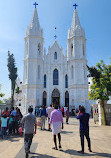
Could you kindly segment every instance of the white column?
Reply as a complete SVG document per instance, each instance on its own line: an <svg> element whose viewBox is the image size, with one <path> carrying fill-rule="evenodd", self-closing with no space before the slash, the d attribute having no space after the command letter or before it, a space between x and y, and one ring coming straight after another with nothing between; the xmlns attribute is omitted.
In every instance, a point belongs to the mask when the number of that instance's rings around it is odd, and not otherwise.
<svg viewBox="0 0 111 158"><path fill-rule="evenodd" d="M64 92L60 93L60 106L64 106L64 98L63 93Z"/></svg>
<svg viewBox="0 0 111 158"><path fill-rule="evenodd" d="M101 106L102 102L99 98L98 100L98 106L99 118L99 125L102 125L103 123L102 110L102 104Z"/></svg>

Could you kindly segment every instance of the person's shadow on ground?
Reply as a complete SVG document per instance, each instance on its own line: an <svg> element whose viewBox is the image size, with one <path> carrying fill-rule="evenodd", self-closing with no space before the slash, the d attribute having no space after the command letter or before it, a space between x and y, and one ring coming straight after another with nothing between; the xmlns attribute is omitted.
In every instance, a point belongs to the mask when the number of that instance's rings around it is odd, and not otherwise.
<svg viewBox="0 0 111 158"><path fill-rule="evenodd" d="M34 156L32 156L30 158L57 158L53 156L50 156L45 154L31 153L31 154L34 154ZM35 155L36 155L36 156Z"/></svg>
<svg viewBox="0 0 111 158"><path fill-rule="evenodd" d="M59 150L62 152L67 153L71 155L85 156L95 156L106 157L111 158L111 154L105 153L100 153L94 152L81 154L79 153L75 150L67 149L69 150Z"/></svg>
<svg viewBox="0 0 111 158"><path fill-rule="evenodd" d="M17 142L23 137L13 135L12 136L8 136L3 139L0 138L0 141L7 141L5 140L12 142Z"/></svg>

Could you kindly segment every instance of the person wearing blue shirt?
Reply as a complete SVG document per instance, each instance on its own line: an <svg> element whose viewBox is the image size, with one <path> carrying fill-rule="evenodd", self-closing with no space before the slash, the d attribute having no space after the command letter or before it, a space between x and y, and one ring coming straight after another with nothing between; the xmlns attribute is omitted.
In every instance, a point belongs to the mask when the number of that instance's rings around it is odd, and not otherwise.
<svg viewBox="0 0 111 158"><path fill-rule="evenodd" d="M16 116L16 112L13 106L12 110L11 115Z"/></svg>
<svg viewBox="0 0 111 158"><path fill-rule="evenodd" d="M3 135L7 136L7 131L8 119L9 119L5 113L3 116L2 114L1 121L1 137L3 140Z"/></svg>
<svg viewBox="0 0 111 158"><path fill-rule="evenodd" d="M89 152L92 152L91 148L91 144L89 134L89 121L90 115L89 114L85 112L85 108L82 106L80 106L79 109L79 113L78 113L76 118L80 120L80 134L81 144L82 150L77 152L80 152L78 153L84 154L84 135L86 137L88 144L88 148Z"/></svg>

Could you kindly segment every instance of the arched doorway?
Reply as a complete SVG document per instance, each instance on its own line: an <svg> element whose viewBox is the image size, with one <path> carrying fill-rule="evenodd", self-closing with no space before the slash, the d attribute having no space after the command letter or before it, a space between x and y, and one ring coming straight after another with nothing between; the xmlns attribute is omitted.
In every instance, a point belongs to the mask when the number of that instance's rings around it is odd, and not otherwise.
<svg viewBox="0 0 111 158"><path fill-rule="evenodd" d="M54 89L52 93L52 97L51 95L52 100L52 104L60 105L60 93L58 89Z"/></svg>
<svg viewBox="0 0 111 158"><path fill-rule="evenodd" d="M43 93L43 105L46 106L47 106L47 94L45 90Z"/></svg>
<svg viewBox="0 0 111 158"><path fill-rule="evenodd" d="M65 93L65 106L68 107L69 107L69 92L67 90Z"/></svg>

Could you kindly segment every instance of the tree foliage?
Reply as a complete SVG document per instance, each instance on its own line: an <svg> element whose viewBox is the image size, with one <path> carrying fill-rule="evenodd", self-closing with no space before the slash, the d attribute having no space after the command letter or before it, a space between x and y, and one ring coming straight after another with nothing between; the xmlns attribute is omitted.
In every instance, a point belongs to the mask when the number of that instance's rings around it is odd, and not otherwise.
<svg viewBox="0 0 111 158"><path fill-rule="evenodd" d="M106 125L105 111L104 106L104 101L105 101L109 100L109 96L111 96L111 65L106 65L103 60L99 60L101 61L97 63L95 67L91 67L87 66L89 73L89 75L87 76L92 77L93 84L90 87L91 91L90 89L89 95L89 99L93 100L100 99L101 99L102 103L102 108L103 120L103 124Z"/></svg>
<svg viewBox="0 0 111 158"><path fill-rule="evenodd" d="M20 90L20 88L18 86L16 89L16 93L19 94Z"/></svg>
<svg viewBox="0 0 111 158"><path fill-rule="evenodd" d="M107 100L109 100L109 96L111 95L111 65L106 65L103 60L99 60L101 61L97 63L95 67L91 67L87 66L88 67L89 75L87 76L92 77L93 84L90 87L91 91L89 93L89 99L93 100L97 99L101 99L102 101Z"/></svg>
<svg viewBox="0 0 111 158"><path fill-rule="evenodd" d="M0 92L0 97L6 96L5 95L5 94ZM1 83L0 85L0 91L1 89Z"/></svg>
<svg viewBox="0 0 111 158"><path fill-rule="evenodd" d="M14 100L14 96L15 84L17 82L15 82L17 78L17 68L15 64L15 62L14 55L12 54L10 54L9 50L8 53L8 64L7 65L9 73L9 78L11 81L11 88L12 92L11 90L12 94L11 92L12 98L12 107L13 105Z"/></svg>

